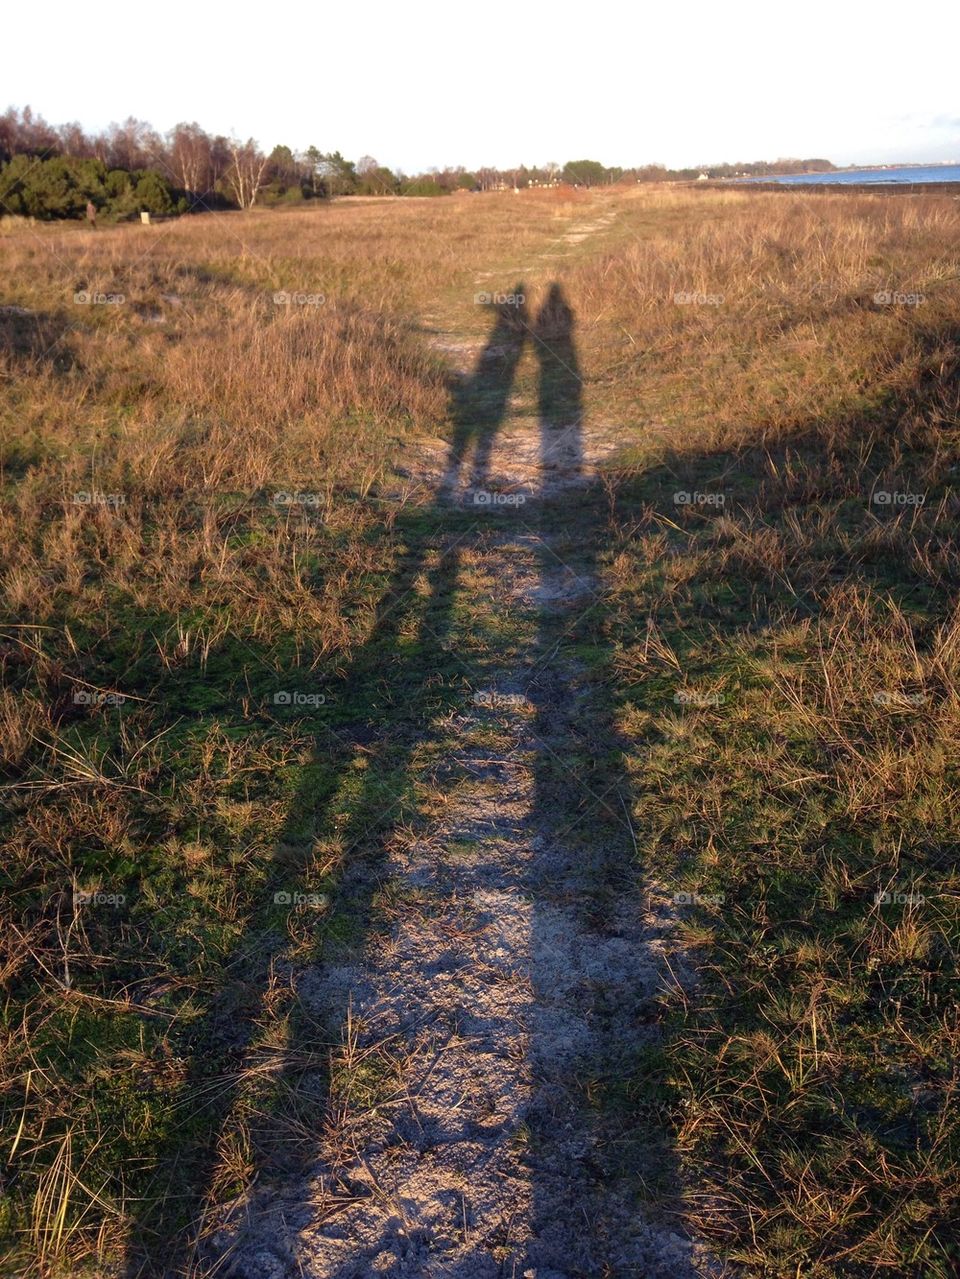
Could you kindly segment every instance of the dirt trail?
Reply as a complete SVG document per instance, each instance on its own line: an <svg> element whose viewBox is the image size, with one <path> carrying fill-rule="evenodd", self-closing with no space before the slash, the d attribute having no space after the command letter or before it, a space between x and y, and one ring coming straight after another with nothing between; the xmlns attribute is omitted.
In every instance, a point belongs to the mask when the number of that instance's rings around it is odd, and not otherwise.
<svg viewBox="0 0 960 1279"><path fill-rule="evenodd" d="M597 586L591 560L536 510L575 497L614 442L580 424L538 422L536 405L510 405L484 474L490 484L524 489L528 503L482 512L462 549L469 562L469 593L479 629L509 608L516 630L531 637L525 654L476 671L473 697L448 724L447 768L460 779L443 816L409 844L393 846L375 874L393 904L390 926L362 954L303 975L299 995L344 1045L339 1066L372 1082L366 1094L326 1118L317 1166L309 1181L241 1205L215 1240L233 1279L366 1279L373 1276L449 1276L458 1279L567 1279L606 1275L676 1279L718 1273L676 1229L646 1218L636 1206L636 1180L653 1170L635 1166L615 1174L605 1150L611 1135L584 1106L583 1081L615 1074L654 1034L651 1002L666 984L684 978L682 957L673 952L670 907L623 874L624 889L600 926L587 908L608 851L598 846L589 854L546 814L537 772L574 735L585 687L573 662L558 659L547 642L552 631L582 610ZM427 444L410 461L411 476L436 489L442 501L463 506L468 487L463 467L452 479L443 453ZM457 349L468 369L477 352L464 343Z"/></svg>

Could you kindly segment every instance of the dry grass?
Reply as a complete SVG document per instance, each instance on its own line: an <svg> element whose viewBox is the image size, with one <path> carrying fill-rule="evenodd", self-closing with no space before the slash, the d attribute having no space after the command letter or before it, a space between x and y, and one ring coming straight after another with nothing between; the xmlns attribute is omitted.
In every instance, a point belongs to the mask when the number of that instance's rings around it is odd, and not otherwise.
<svg viewBox="0 0 960 1279"><path fill-rule="evenodd" d="M681 926L701 972L697 991L668 999L666 1048L656 1070L645 1066L631 1085L641 1114L650 1097L672 1099L677 1145L689 1171L688 1218L747 1275L950 1276L958 1265L954 1229L960 1198L956 1112L958 910L955 829L960 745L957 468L960 463L960 299L956 201L797 197L704 199L699 219L658 232L623 255L645 291L633 299L618 268L584 264L581 315L624 324L638 355L609 357L596 393L662 417L621 474L609 556L613 679L634 787L633 819L649 877L665 892L700 895ZM662 294L674 286L725 296L721 305L670 308ZM920 306L886 306L872 299L880 289L926 295ZM884 492L914 494L921 502L877 503ZM676 504L677 491L723 499Z"/></svg>
<svg viewBox="0 0 960 1279"><path fill-rule="evenodd" d="M287 1042L291 999L269 999L268 968L315 956L320 942L310 910L275 908L271 894L292 884L322 894L334 886L349 824L374 832L393 795L389 775L362 800L353 781L365 757L349 739L377 692L377 670L339 705L276 707L277 691L324 689L370 636L380 598L410 539L393 527L416 487L390 477L411 432L438 433L448 419L448 374L428 345L423 311L449 300L472 311L476 276L538 244L572 213L554 200L518 208L499 199L355 204L283 214L214 217L103 230L4 223L5 292L0 307L2 473L2 747L10 818L3 830L5 1020L0 1045L0 1104L14 1141L0 1215L20 1264L44 1273L59 1265L71 1273L120 1253L129 1230L146 1231L150 1198L164 1195L167 1177L216 1200L244 1184L259 1129L281 1130L294 1145L302 1099L261 1079L262 1046ZM187 1197L165 1224L168 1231L190 1225ZM331 827L314 830L313 811L328 796ZM306 304L275 304L276 292L311 295ZM352 927L348 911L328 917L332 932ZM78 293L124 299L106 303L74 302ZM200 1155L211 1133L217 1137L212 1165ZM376 496L386 480L400 501Z"/></svg>
<svg viewBox="0 0 960 1279"><path fill-rule="evenodd" d="M830 196L814 199L802 195L715 193L711 196L676 193L639 195L628 208L621 245L573 270L567 284L596 401L610 421L633 427L661 423L687 448L695 431L698 446L756 442L758 430L790 429L882 403L884 395L899 393L917 371L921 354L955 324L960 287L957 240L960 229L960 202L949 197L891 199L880 196ZM873 300L877 292L924 295L923 305L882 305ZM679 294L719 301L674 301Z"/></svg>
<svg viewBox="0 0 960 1279"><path fill-rule="evenodd" d="M377 813L409 788L408 770L356 728L384 713L376 619L415 555L435 534L415 487L393 473L407 438L448 428L449 379L427 339L437 323L479 332L488 322L473 292L512 281L575 220L615 210L610 229L556 262L576 316L587 414L621 430L625 453L607 489L609 618L598 650L626 741L634 824L651 879L725 898L696 910L683 926L703 970L703 989L668 1009L673 1029L660 1065L624 1082L634 1123L652 1082L672 1098L675 1138L701 1190L688 1215L749 1274L948 1275L956 1191L955 846L958 660L956 501L960 206L951 199L673 191L622 192L571 202L501 198L382 202L98 230L4 225L5 290L0 311L3 596L0 744L12 813L2 830L4 1020L0 1026L0 1092L9 1176L0 1193L0 1222L25 1273L76 1273L107 1262L169 1176L203 1183L212 1202L238 1192L259 1164L263 1128L281 1132L280 1166L298 1140L302 1101L264 1065L284 1054L297 1010L284 974L360 925L335 891L350 832L377 831ZM322 931L308 911L273 908L273 890L293 884L332 900ZM336 692L325 708L277 708L279 689ZM202 1145L225 1098L212 1165L164 1160ZM923 492L924 505L880 510L876 490ZM679 490L724 493L723 509L673 504ZM326 1046L310 1031L300 1067L320 1074ZM925 294L922 306L876 304L882 290ZM727 697L719 706L674 702L677 689ZM278 292L324 295L321 305L275 305ZM122 305L74 304L79 292L124 295ZM277 491L307 494L307 504L277 504ZM925 900L873 902L878 890ZM74 891L125 897L92 905ZM676 302L679 291L723 302Z"/></svg>

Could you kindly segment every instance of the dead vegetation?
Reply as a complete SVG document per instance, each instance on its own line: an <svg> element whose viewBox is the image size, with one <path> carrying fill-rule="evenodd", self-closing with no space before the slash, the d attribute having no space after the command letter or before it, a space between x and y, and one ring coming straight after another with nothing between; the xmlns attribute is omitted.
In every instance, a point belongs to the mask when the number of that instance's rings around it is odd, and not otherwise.
<svg viewBox="0 0 960 1279"><path fill-rule="evenodd" d="M471 300L481 277L512 286L533 253L552 249L573 309L588 421L624 446L603 498L608 628L582 649L610 679L632 784L631 819L648 878L668 892L701 893L683 925L703 984L665 1006L669 1039L617 1092L626 1125L664 1114L689 1173L688 1219L748 1275L949 1275L956 1264L956 904L958 320L958 204L946 199L643 190L594 198L618 216L595 241L561 241L582 204L502 198L362 204L111 229L6 227L0 333L2 416L0 739L10 814L2 829L4 1019L0 1028L0 1099L5 1137L0 1223L23 1274L81 1274L116 1260L147 1202L197 1178L218 1202L239 1193L261 1162L262 1129L281 1130L279 1166L304 1134L297 1089L270 1073L291 1038L290 965L316 960L323 942L310 907L275 908L273 894L293 884L330 900L323 927L340 941L361 925L336 895L344 850L407 785L407 766L365 732L390 703L377 668L377 619L416 547L435 535L412 479L392 474L411 438L448 431L449 385L429 338L439 320L479 333L489 319ZM299 1062L314 1098L327 1095L327 1045L314 1027ZM348 1035L333 1098L373 1087ZM231 1111L210 1162L193 1162L225 1097ZM294 690L328 700L298 710L273 698ZM723 505L674 502L676 492L722 494ZM923 495L922 503L875 502L876 493ZM923 297L921 304L876 301L884 293Z"/></svg>

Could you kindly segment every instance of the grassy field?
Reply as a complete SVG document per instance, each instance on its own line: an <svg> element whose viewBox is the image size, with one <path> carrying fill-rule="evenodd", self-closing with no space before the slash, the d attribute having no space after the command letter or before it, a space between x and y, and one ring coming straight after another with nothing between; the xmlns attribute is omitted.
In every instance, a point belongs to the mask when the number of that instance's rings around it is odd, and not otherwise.
<svg viewBox="0 0 960 1279"><path fill-rule="evenodd" d="M595 793L622 795L639 868L652 896L676 904L676 929L698 977L662 994L659 1044L582 1087L591 1107L637 1146L663 1148L677 1176L637 1176L637 1201L656 1201L743 1276L952 1276L960 1265L957 1106L957 846L960 644L957 471L960 382L960 204L951 198L664 190L586 195L345 202L305 212L235 214L98 230L0 223L2 401L0 703L7 811L2 828L1 1224L9 1273L40 1276L202 1274L183 1246L254 1180L289 1175L308 1157L317 1116L383 1086L373 1063L336 1051L297 995L297 975L354 946L401 908L387 893L343 891L345 869L424 829L451 797L440 766L451 750L451 713L470 689L458 652L480 671L528 643L577 663L587 688L582 769ZM472 526L468 513L441 514L410 457L488 407L450 366L442 335L483 340L491 321L476 292L526 286L537 303L554 277L570 299L585 421L617 446L580 502L549 506L543 517L603 585L592 607L556 633L470 610L478 563L449 549ZM534 378L529 352L516 369L520 389Z"/></svg>

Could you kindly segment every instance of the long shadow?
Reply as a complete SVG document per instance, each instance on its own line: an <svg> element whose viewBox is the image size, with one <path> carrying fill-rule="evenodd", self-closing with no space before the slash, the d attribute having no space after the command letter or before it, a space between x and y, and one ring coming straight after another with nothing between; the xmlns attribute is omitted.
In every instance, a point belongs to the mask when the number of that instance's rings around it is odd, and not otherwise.
<svg viewBox="0 0 960 1279"><path fill-rule="evenodd" d="M540 541L540 584L544 601L526 682L535 710L531 747L534 769L532 828L545 836L527 884L534 903L533 980L540 1008L534 1010L530 1050L540 1086L529 1117L533 1214L525 1254L502 1263L501 1275L532 1269L582 1277L600 1275L689 1274L683 1250L677 1158L663 1110L629 1092L629 1083L655 1072L657 965L646 956L645 882L658 868L644 866L628 816L633 809L628 761L637 751L618 734L607 612L598 588L601 552L610 534L608 490L587 477L582 438L583 398L572 311L556 284L527 335L540 363L539 411L542 461L553 461L560 438L566 446L566 483L543 491L526 522ZM861 421L809 423L783 435L774 451L775 473L788 479L738 491L739 513L785 529L793 506L817 497L849 502L856 494ZM381 645L367 644L350 677L364 686L378 669L387 681L412 676L395 609L410 623L427 664L450 670L444 641L451 631L450 592L458 571L456 548L426 570L430 586L421 614L404 605L405 586L425 570L437 533L410 526L409 562L382 605ZM461 478L473 447L472 483L488 481L492 438L504 416L523 336L501 350L512 317L500 317L477 369L474 397L467 381L454 395L457 423L449 473ZM750 453L723 448L676 455L627 477L622 496L631 513L662 502L674 488L693 488L752 464L758 477L766 476L767 445ZM779 588L746 564L742 600L712 566L698 585L709 592L709 621L730 641L761 628L775 631L789 620L779 605ZM832 577L888 588L893 575L880 550L850 549L826 541L822 564L804 564L810 586L793 597L793 618L819 613ZM379 725L386 766L407 772L413 746L432 730L401 711L394 726ZM556 986L558 923L576 923L566 954L570 980L559 993ZM558 1058L557 1024L561 1019L575 1042L578 1022L589 1031L586 1049ZM387 822L355 846L375 868ZM761 1202L754 1171L729 1158L737 1183ZM683 605L676 621L690 629L701 623L702 599ZM761 844L750 869L759 885L773 879ZM924 405L921 399L889 406L890 425ZM475 1254L445 1272L463 1279L480 1272ZM728 1014L754 1029L752 1004L743 998ZM661 1226L680 1238L677 1255L661 1252ZM789 456L798 446L810 449L810 466L800 474ZM939 442L917 441L918 464L928 449L939 459ZM819 1120L809 1139L830 1136L830 1120ZM670 510L692 530L701 514ZM480 433L473 415L488 413L492 403L498 406ZM740 885L747 907L756 897L756 883ZM357 915L371 895L360 876ZM341 1270L343 1279L362 1273L356 1260ZM902 460L885 454L875 467L902 465ZM734 915L723 925L739 945ZM841 479L830 469L843 448ZM940 593L955 582L945 567ZM914 571L916 589L928 590L921 572ZM955 399L940 411L955 418ZM846 859L851 847L837 839Z"/></svg>
<svg viewBox="0 0 960 1279"><path fill-rule="evenodd" d="M188 1144L172 1136L130 1237L125 1279L171 1279L211 1260L197 1225L224 1194L218 1174L233 1115L244 1106L264 1116L251 1135L254 1176L264 1181L306 1166L316 1154L316 1140L271 1130L269 1097L281 1088L316 1125L326 1099L330 1012L320 1023L293 998L279 1076L262 1071L258 1027L278 971L284 972L287 939L277 925L273 888L306 895L331 888L330 871L317 865L315 847L337 845L335 908L321 927L320 965L348 952L355 962L372 930L373 904L387 840L417 813L412 757L446 735L434 726L450 706L462 703L462 662L450 651L461 548L476 531L468 514L449 501L468 466L472 486L489 483L491 455L524 347L529 342L538 357L540 452L545 477L563 456L562 483L544 488L528 528L537 547L544 604L536 620L538 639L523 675L536 713L528 745L534 762L531 829L544 837L530 868L527 888L533 901L531 1051L538 1087L528 1120L536 1137L529 1160L534 1204L522 1263L579 1275L641 1273L621 1250L642 1186L656 1182L649 1197L663 1203L673 1191L676 1171L666 1137L650 1157L651 1126L640 1132L622 1104L617 1083L651 1042L656 965L624 962L624 953L642 945L643 873L628 820L630 794L606 670L598 559L608 520L605 491L584 473L582 384L571 310L559 285L553 284L534 324L524 307L498 307L490 336L472 374L452 387L454 433L437 503L401 516L395 528L403 548L368 639L332 692L337 719L316 743L324 769L322 786L309 770L275 855L267 901L252 912L233 969L244 998L211 1006L177 1052L192 1063L182 1092L184 1115L203 1098L203 1136ZM558 1057L557 1024L589 1036L589 1050ZM556 989L557 941L562 932L572 976L568 987ZM473 1274L479 1258L474 1254L448 1273ZM358 778L345 815L343 785ZM635 1197L607 1193L612 1185L638 1190Z"/></svg>
<svg viewBox="0 0 960 1279"><path fill-rule="evenodd" d="M615 723L609 637L605 633L599 555L609 536L609 503L602 485L587 476L583 445L583 387L571 309L559 284L552 284L532 330L539 367L538 406L541 458L547 477L558 456L562 457L561 484L545 484L539 507L541 579L545 604L539 617L537 652L528 679L528 696L536 707L533 828L543 835L543 850L534 865L533 979L538 1001L531 1044L534 1069L541 1083L530 1119L536 1138L532 1144L533 1216L526 1264L580 1276L662 1273L657 1233L678 1184L672 1145L661 1122L639 1126L620 1096L621 1083L656 1041L655 999L664 976L651 952L643 865L630 824L631 787L625 761L627 749ZM566 1041L584 1031L584 1050L564 1056ZM558 942L565 951L566 979L556 984ZM674 1272L678 1279L687 1274L681 1254ZM674 1219L667 1229L682 1235Z"/></svg>
<svg viewBox="0 0 960 1279"><path fill-rule="evenodd" d="M262 1076L256 1036L277 971L283 974L288 939L278 924L274 891L307 897L331 885L331 871L317 860L317 845L337 847L335 908L321 930L321 948L349 943L356 952L367 932L385 841L416 809L410 767L413 750L434 737L433 720L462 693L456 686L460 665L448 646L461 546L472 530L471 517L444 504L401 515L394 528L402 547L397 569L379 604L370 636L331 691L338 717L317 742L316 758L324 763L324 786L310 768L275 853L265 900L252 910L231 969L242 996L214 1000L175 1051L190 1064L179 1104L186 1119L193 1120L202 1104L202 1135L189 1142L177 1127L164 1147L129 1233L124 1264L125 1279L170 1279L191 1273L201 1255L204 1212L223 1190L216 1176L233 1114ZM471 448L475 451L474 474L483 474L493 438L502 421L527 331L512 307L502 306L473 373L452 388L454 431L448 475L458 475ZM278 1085L288 1091L325 1085L325 1062L330 1046L319 1026L294 1012L283 1057L290 1063ZM277 1140L268 1123L255 1136L252 1157L255 1179L305 1164L316 1150L290 1154L291 1141ZM359 776L345 816L341 811L343 786ZM364 769L353 768L362 752ZM437 674L446 690L437 694Z"/></svg>
<svg viewBox="0 0 960 1279"><path fill-rule="evenodd" d="M512 295L518 302L505 301L494 305L495 324L471 377L454 384L452 398L454 422L454 432L441 491L448 493L459 481L468 452L472 450L471 483L478 488L488 476L491 451L499 427L507 412L508 400L516 372L530 330L524 283L519 281Z"/></svg>
<svg viewBox="0 0 960 1279"><path fill-rule="evenodd" d="M749 445L673 451L622 476L619 515L654 524L656 508L668 510L676 548L713 547L658 619L685 671L696 676L700 643L721 644L724 663L746 683L751 670L737 649L747 641L775 642L799 622L829 620L839 586L878 597L870 628L882 629L886 601L910 610L922 640L929 643L930 617L950 618L956 600L957 557L929 560L943 548L956 455L957 364L944 358L944 334L924 340L914 387L875 412L811 421ZM542 1094L534 1175L536 1245L524 1261L569 1275L684 1275L685 1218L720 1249L780 1248L773 1223L799 1149L808 1161L838 1137L858 1152L879 1147L892 1162L924 1159L934 1119L917 1105L900 1125L858 1099L864 1083L856 1065L844 1065L842 1123L833 1107L836 1083L828 1077L815 1106L758 1116L754 1148L742 1153L725 1145L721 1122L699 1173L699 1197L685 1203L670 1129L677 1117L676 1098L648 1086L660 1074L651 986L635 980L632 999L614 981L593 1008L600 1060L581 1062L596 1139L586 1150L564 1143L563 1120L577 1100L564 1080L552 1081ZM646 615L616 617L584 597L566 616L543 614L539 649L546 660L531 684L538 707L537 825L556 839L557 879L573 865L582 867L582 919L601 957L612 940L636 940L630 921L644 914L645 878L670 881L693 855L679 850L665 865L644 867L627 814L632 810L627 760L643 757L642 743L625 740L615 729L614 696L623 696L603 674L611 643L605 625L641 649ZM716 937L703 961L714 987L687 1015L692 1029L685 1045L708 1043L709 1050L682 1063L700 1100L728 1093L737 1074L722 1057L722 1045L769 1025L769 992L756 973L782 935L829 936L831 981L857 953L864 907L855 890L828 909L809 883L836 865L872 884L879 858L876 826L832 813L824 835L817 831L800 871L771 853L763 769L758 767L756 812L736 801L724 815L703 876L726 894L726 907L697 909ZM618 536L608 524L606 491L588 483L543 501L544 531L566 532L569 551L557 540L544 553L545 574L565 562L568 580L596 581L599 550ZM577 422L582 408L571 316L558 292L535 330L541 367L541 430L546 454L558 422ZM883 1016L897 987L897 1019L915 1017L899 1048L902 1061L926 1014L915 988L938 991L932 1006L949 998L954 960L932 955L918 958L911 973L892 965L869 989L869 1016ZM948 805L907 828L912 847L901 855L898 873L939 890L956 863L955 829L943 821ZM873 1188L875 1215L826 1227L811 1222L804 1242L821 1263L847 1272L847 1249L881 1221L883 1186ZM710 490L724 483L727 519L741 530L743 546L718 569L711 509L675 505L678 490ZM891 510L874 494L899 488L925 491L929 523ZM734 729L727 723L696 766L714 786ZM678 682L673 670L645 675L638 703L655 707ZM781 536L785 565L760 559L747 537L758 531ZM924 1221L941 1246L956 1247L949 1209L938 1207ZM544 955L555 942L550 897L541 892L537 917ZM769 729L761 721L743 732L744 746L761 760ZM565 1213L585 1222L574 1249L569 1232L549 1233ZM869 686L863 704L843 708L850 723L873 716ZM534 1037L533 1052L548 1076L552 1039ZM829 1191L842 1203L852 1181L842 1167ZM801 760L819 771L829 762L832 744ZM903 827L891 809L884 834L905 844ZM680 1238L680 1251L672 1261L673 1240L655 1233L661 1225ZM945 1114L950 1093L945 1073L939 1081ZM678 1069L676 1043L666 1049L670 1068ZM851 631L862 622L850 597ZM868 1274L867 1265L849 1263L849 1274ZM803 798L792 801L797 818L805 815ZM635 1238L629 1220L631 1200L637 1211ZM628 1194L606 1193L619 1180ZM912 676L907 649L902 678ZM877 737L886 746L882 711ZM654 777L650 790L670 784Z"/></svg>
<svg viewBox="0 0 960 1279"><path fill-rule="evenodd" d="M536 1089L524 1122L530 1134L527 1159L532 1189L532 1215L523 1225L524 1239L498 1261L485 1241L460 1259L437 1261L450 1279L535 1273L589 1276L649 1273L689 1277L676 1217L663 1224L676 1190L677 1170L661 1115L641 1127L622 1101L621 1080L657 1037L652 1003L663 975L649 953L642 868L627 815L630 804L623 745L615 728L611 691L603 667L607 652L598 582L598 560L608 517L606 492L584 474L582 381L574 335L574 316L559 285L554 284L528 334L540 365L538 411L544 486L536 501L540 512L515 531L539 548L539 587L545 602L536 619L537 640L521 675L536 714L524 746L533 759L532 810L533 856L521 874L521 891L533 901L530 956L534 1002L529 1011L529 1047ZM355 1279L366 1274L363 1257L398 1252L399 1220L385 1226L378 1241L331 1272L331 1279ZM475 485L490 481L489 451L472 473ZM675 1252L667 1257L658 1228Z"/></svg>

